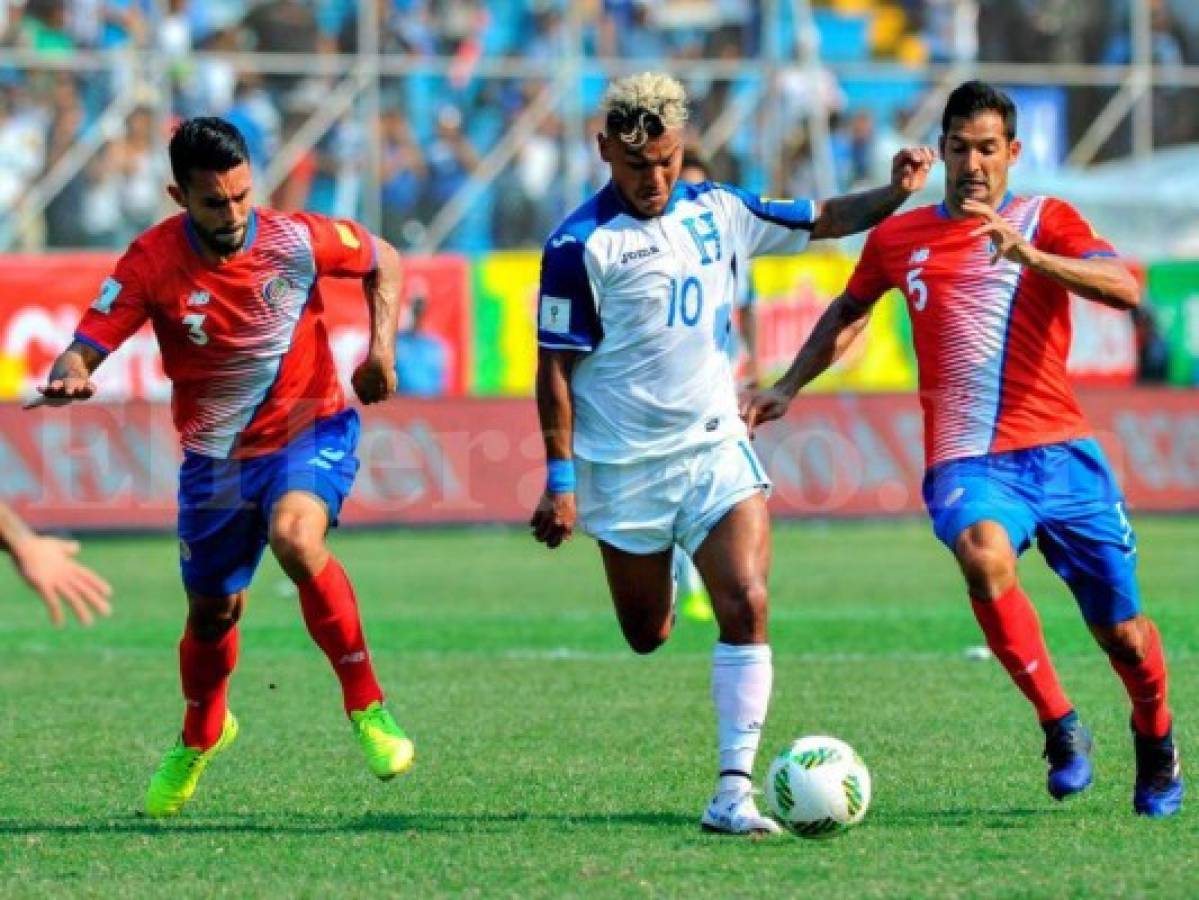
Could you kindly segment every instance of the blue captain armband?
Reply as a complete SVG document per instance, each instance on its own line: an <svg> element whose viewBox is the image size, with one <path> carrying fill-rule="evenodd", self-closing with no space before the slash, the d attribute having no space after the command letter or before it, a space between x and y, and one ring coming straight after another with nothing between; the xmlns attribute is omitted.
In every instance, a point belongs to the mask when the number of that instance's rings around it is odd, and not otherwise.
<svg viewBox="0 0 1199 900"><path fill-rule="evenodd" d="M550 459L547 463L547 481L546 490L550 493L573 493L576 488L576 477L573 459Z"/></svg>

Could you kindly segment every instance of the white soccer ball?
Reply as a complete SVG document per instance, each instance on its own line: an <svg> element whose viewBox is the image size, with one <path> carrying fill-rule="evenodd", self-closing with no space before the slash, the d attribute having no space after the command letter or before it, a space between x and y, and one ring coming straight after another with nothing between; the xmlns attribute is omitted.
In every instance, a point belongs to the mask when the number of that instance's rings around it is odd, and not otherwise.
<svg viewBox="0 0 1199 900"><path fill-rule="evenodd" d="M765 786L767 800L770 810L783 825L799 836L813 838L831 836L858 824L866 814L871 798L871 778L868 769L854 750L843 741L828 736L807 736L794 741L774 759L769 769Z"/></svg>

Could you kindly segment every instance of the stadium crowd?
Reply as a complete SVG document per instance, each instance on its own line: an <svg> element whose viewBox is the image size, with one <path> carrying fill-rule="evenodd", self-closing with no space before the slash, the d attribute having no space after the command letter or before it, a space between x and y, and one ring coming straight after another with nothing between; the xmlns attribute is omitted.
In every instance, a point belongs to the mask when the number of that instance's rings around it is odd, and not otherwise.
<svg viewBox="0 0 1199 900"><path fill-rule="evenodd" d="M171 121L200 113L222 114L244 131L259 170L328 97L334 80L321 72L320 55L356 51L359 33L355 0L0 0L0 45L25 49L55 65L0 65L0 238L25 193L85 135L115 95L131 96L138 102L125 123L52 199L37 225L18 236L23 247L117 247L168 210L162 186L167 176L163 146ZM421 73L383 80L380 161L383 233L401 248L419 244L429 223L546 83L481 77L473 69L481 57L515 57L551 65L580 43L587 58L621 58L681 69L696 60L730 61L793 57L793 22L764 27L762 0L597 0L571 5L562 0L386 0L376 3L381 48L388 54L451 58L448 76ZM1124 63L1130 58L1127 0L832 0L815 4L823 54L828 61L891 60L911 65L911 81L849 82L825 69L815 83L798 67L784 72L770 119L739 130L711 162L716 177L763 190L809 195L817 190L804 114L817 102L829 110L838 190L882 178L907 114L926 87L918 68L923 62L982 61ZM566 184L594 187L601 175L590 147L568 139L562 120L551 114L520 144L500 188L486 190L442 246L464 252L537 245L570 204ZM360 213L367 132L355 111L339 120L280 182L271 200L277 207L346 215ZM1153 57L1163 67L1199 62L1199 5L1185 0L1152 0ZM695 111L690 133L696 138L733 104L760 99L761 79L749 75L688 80ZM302 54L314 57L296 74L260 74L221 56L196 55L198 51ZM1154 136L1165 145L1199 138L1199 119L1165 89L1157 91L1175 114L1157 116ZM1076 137L1111 91L1082 88L1069 99L1070 132ZM169 96L130 51L157 50L170 82ZM103 51L99 68L60 68L59 63L78 51ZM583 75L583 102L593 109L604 77ZM580 18L579 34L567 20L568 4ZM783 46L770 47L761 37L774 34ZM1108 150L1121 151L1119 133ZM792 4L778 4L788 20Z"/></svg>

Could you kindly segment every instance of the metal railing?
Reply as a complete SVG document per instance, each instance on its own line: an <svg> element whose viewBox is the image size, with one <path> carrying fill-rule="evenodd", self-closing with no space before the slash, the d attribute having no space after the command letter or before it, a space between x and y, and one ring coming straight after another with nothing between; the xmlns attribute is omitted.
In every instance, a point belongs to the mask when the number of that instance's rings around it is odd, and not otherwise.
<svg viewBox="0 0 1199 900"><path fill-rule="evenodd" d="M767 126L757 137L758 155L764 159L781 146L788 123L771 114L778 106L781 78L797 69L813 80L825 68L844 82L922 81L928 86L905 127L906 140L922 140L936 123L947 92L964 77L977 77L1004 84L1111 89L1112 95L1066 154L1069 166L1090 164L1123 121L1131 120L1131 153L1143 157L1154 151L1153 96L1161 88L1199 88L1199 66L1153 66L1148 0L1135 0L1129 29L1133 60L1127 65L949 63L914 68L893 63L837 63L822 60L808 0L765 0L760 59L662 62L687 81L736 81L749 88L706 124L700 138L707 153L718 153L751 127L755 116ZM347 54L243 53L195 53L191 63L219 62L239 72L302 78L319 74L332 86L299 127L284 140L259 178L261 196L269 196L287 177L298 161L347 116L357 116L367 132L362 166L361 217L367 226L378 231L382 217L379 120L386 83L418 76L450 76L462 63L451 57L422 57L382 52L375 0L359 0L358 52ZM520 113L494 145L480 148L481 161L457 191L426 223L419 249L431 252L441 247L480 196L501 178L528 138L548 115L562 120L566 147L582 144L591 110L582 108L580 86L587 79L608 79L648 68L644 61L589 57L584 52L582 4L569 4L566 25L573 49L552 63L518 57L483 57L471 65L473 79L541 83L537 100ZM160 119L169 115L173 101L170 67L176 61L157 51L81 52L51 58L22 49L0 49L0 68L70 72L79 76L107 74L120 87L76 143L26 190L15 208L0 214L0 251L18 246L53 199L117 133L122 119L148 96ZM809 134L818 193L831 194L835 188L830 110L815 102L801 112ZM562 189L567 208L582 200L587 187L574 166L564 166ZM768 23L777 21L786 3L795 26L796 46L784 47Z"/></svg>

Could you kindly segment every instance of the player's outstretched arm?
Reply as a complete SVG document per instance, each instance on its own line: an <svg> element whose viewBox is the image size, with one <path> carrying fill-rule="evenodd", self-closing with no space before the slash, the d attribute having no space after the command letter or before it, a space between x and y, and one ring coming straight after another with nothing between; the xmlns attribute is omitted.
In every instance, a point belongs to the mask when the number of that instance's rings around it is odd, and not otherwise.
<svg viewBox="0 0 1199 900"><path fill-rule="evenodd" d="M547 464L547 486L530 521L534 538L553 549L572 536L576 521L575 482L572 444L573 426L573 402L569 385L574 364L579 354L575 352L541 348L539 352L536 385L536 398L539 418L545 444Z"/></svg>
<svg viewBox="0 0 1199 900"><path fill-rule="evenodd" d="M41 396L26 404L26 409L44 405L61 406L71 402L90 399L95 393L97 387L91 380L91 375L106 357L90 345L75 341L57 358L52 366L46 384L36 386Z"/></svg>
<svg viewBox="0 0 1199 900"><path fill-rule="evenodd" d="M847 294L843 293L828 306L785 374L769 389L753 392L742 401L741 414L752 434L757 425L780 418L785 415L792 400L798 392L835 362L865 328L870 314L870 306L857 303Z"/></svg>
<svg viewBox="0 0 1199 900"><path fill-rule="evenodd" d="M832 198L822 203L812 229L812 239L838 238L870 229L897 210L914 193L923 188L930 170L937 157L935 149L922 146L900 150L893 159L890 185L876 189Z"/></svg>
<svg viewBox="0 0 1199 900"><path fill-rule="evenodd" d="M1123 263L1111 257L1074 258L1045 252L1029 241L1010 223L989 206L971 199L962 202L962 210L983 220L972 233L972 237L988 236L993 246L992 265L1004 258L1021 264L1063 285L1074 294L1117 309L1130 310L1139 306L1140 292L1136 279Z"/></svg>
<svg viewBox="0 0 1199 900"><path fill-rule="evenodd" d="M22 578L43 600L55 625L61 625L64 620L62 604L64 600L83 624L90 625L95 614L109 616L111 588L105 580L73 559L79 548L76 542L38 536L6 505L0 503L0 548L10 553Z"/></svg>
<svg viewBox="0 0 1199 900"><path fill-rule="evenodd" d="M402 277L401 260L398 251L382 238L374 237L376 248L376 269L362 280L370 314L370 335L367 357L356 369L350 381L360 402L368 405L388 399L396 391L397 379L395 368L395 343L399 320Z"/></svg>

